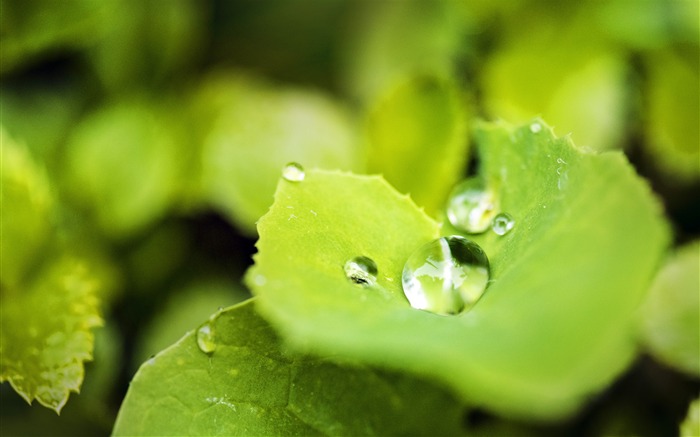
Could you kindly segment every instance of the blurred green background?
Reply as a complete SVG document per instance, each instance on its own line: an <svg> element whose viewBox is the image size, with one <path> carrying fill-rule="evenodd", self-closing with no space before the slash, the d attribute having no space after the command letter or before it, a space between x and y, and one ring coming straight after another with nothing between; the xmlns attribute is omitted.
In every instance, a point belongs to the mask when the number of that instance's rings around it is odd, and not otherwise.
<svg viewBox="0 0 700 437"><path fill-rule="evenodd" d="M519 124L539 114L561 135L570 133L576 145L597 150L622 149L660 197L680 245L700 236L700 13L697 0L625 0L562 2L552 0L410 1L277 0L270 1L176 0L1 0L0 7L0 119L5 149L11 140L41 177L28 183L37 200L30 207L47 217L46 223L9 222L10 211L3 210L4 239L21 248L23 260L3 261L2 288L20 287L32 270L11 264L42 265L68 250L87 258L98 283L105 326L96 332L95 360L88 365L81 395L72 395L61 416L40 406L30 407L5 383L0 388L2 434L7 435L108 435L129 382L140 363L178 339L219 308L249 297L240 280L255 251L255 221L268 209L281 166L292 160L307 166L370 172L368 123L395 89L417 77L434 77L456 85L461 103L471 118L502 119ZM643 355L632 369L576 417L563 424L521 427L534 433L578 435L672 435L700 387L699 380ZM466 426L485 432L507 432L509 425L485 413L464 418ZM406 127L396 123L397 136Z"/></svg>

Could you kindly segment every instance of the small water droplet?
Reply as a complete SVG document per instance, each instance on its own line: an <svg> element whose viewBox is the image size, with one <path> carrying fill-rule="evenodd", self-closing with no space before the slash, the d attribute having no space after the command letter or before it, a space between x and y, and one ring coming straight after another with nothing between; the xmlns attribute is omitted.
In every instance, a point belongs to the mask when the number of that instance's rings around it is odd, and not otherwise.
<svg viewBox="0 0 700 437"><path fill-rule="evenodd" d="M458 236L450 236L437 239L419 248L408 259L404 267L402 277L403 291L412 307L443 315L460 313L473 307L485 291L490 275L488 258L479 245L465 238Z"/></svg>
<svg viewBox="0 0 700 437"><path fill-rule="evenodd" d="M344 271L347 279L353 283L365 287L369 287L375 285L376 283L378 271L376 264L372 259L364 256L360 256L348 260L344 265Z"/></svg>
<svg viewBox="0 0 700 437"><path fill-rule="evenodd" d="M496 211L494 200L492 193L484 188L482 182L476 178L471 178L463 181L456 186L451 192L446 210L447 217L451 224L457 229L464 232L473 234L485 232L489 228Z"/></svg>
<svg viewBox="0 0 700 437"><path fill-rule="evenodd" d="M500 236L504 235L510 231L514 226L515 222L513 218L510 214L506 213L500 213L493 218L492 227L493 232Z"/></svg>
<svg viewBox="0 0 700 437"><path fill-rule="evenodd" d="M213 327L210 322L206 322L198 328L196 334L196 338L197 344L200 350L205 353L210 354L214 352L216 348L215 335L215 331Z"/></svg>
<svg viewBox="0 0 700 437"><path fill-rule="evenodd" d="M285 180L292 182L300 182L304 180L305 176L305 172L303 167L299 164L295 162L288 163L283 169L282 175Z"/></svg>
<svg viewBox="0 0 700 437"><path fill-rule="evenodd" d="M542 129L542 128L541 124L537 122L533 122L530 126L530 131L533 133L539 133Z"/></svg>

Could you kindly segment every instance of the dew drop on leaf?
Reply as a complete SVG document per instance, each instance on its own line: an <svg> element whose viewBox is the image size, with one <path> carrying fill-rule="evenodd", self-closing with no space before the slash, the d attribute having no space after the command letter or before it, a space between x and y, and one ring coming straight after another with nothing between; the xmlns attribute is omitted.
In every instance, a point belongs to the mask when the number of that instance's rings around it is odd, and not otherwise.
<svg viewBox="0 0 700 437"><path fill-rule="evenodd" d="M479 245L465 238L458 236L450 236L437 239L421 247L409 257L404 267L402 277L403 291L412 307L442 315L455 314L471 309L485 291L489 278L489 260Z"/></svg>
<svg viewBox="0 0 700 437"><path fill-rule="evenodd" d="M378 271L376 264L372 259L364 256L360 256L348 260L344 265L344 271L347 279L354 284L364 287L369 287L375 285L376 283Z"/></svg>
<svg viewBox="0 0 700 437"><path fill-rule="evenodd" d="M533 122L530 126L530 131L533 133L538 133L542 130L542 126L541 124L537 122Z"/></svg>
<svg viewBox="0 0 700 437"><path fill-rule="evenodd" d="M206 322L198 328L196 334L196 338L197 344L200 350L205 353L210 354L214 352L216 348L215 335L215 331L213 327L210 322Z"/></svg>
<svg viewBox="0 0 700 437"><path fill-rule="evenodd" d="M485 232L491 225L492 220L496 212L492 193L484 188L482 182L476 178L470 178L461 182L454 188L449 197L446 213L449 221L456 229L468 233L475 234Z"/></svg>
<svg viewBox="0 0 700 437"><path fill-rule="evenodd" d="M492 228L493 232L500 236L504 235L510 231L514 226L515 222L513 218L510 214L506 213L498 213L494 218L492 224Z"/></svg>
<svg viewBox="0 0 700 437"><path fill-rule="evenodd" d="M300 182L304 180L305 176L305 172L303 167L299 164L295 162L291 162L284 166L282 173L282 177L286 180L290 182Z"/></svg>

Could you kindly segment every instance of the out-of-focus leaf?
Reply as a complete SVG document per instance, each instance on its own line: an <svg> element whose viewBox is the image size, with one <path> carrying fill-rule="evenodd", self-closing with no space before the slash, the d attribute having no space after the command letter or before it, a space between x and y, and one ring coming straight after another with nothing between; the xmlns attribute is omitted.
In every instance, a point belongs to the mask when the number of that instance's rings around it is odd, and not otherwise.
<svg viewBox="0 0 700 437"><path fill-rule="evenodd" d="M540 17L536 16L522 22L518 21L505 35L502 43L489 58L481 70L480 79L483 88L484 106L491 117L522 123L539 114L562 134L571 133L578 145L598 150L614 148L622 145L626 112L626 95L627 69L624 56L614 48L586 33L586 23L564 17L557 19L547 15ZM564 27L559 20L573 20Z"/></svg>
<svg viewBox="0 0 700 437"><path fill-rule="evenodd" d="M362 170L364 154L358 143L353 123L348 114L339 104L321 93L300 89L279 88L240 77L223 74L214 77L202 86L199 107L206 107L207 100L211 98L211 106L221 109L212 115L211 130L204 134L203 171L205 197L225 212L244 233L254 235L256 220L265 213L271 204L276 182L284 165L290 162L298 162L306 168L318 167L351 170Z"/></svg>
<svg viewBox="0 0 700 437"><path fill-rule="evenodd" d="M657 275L642 309L640 322L642 342L656 358L680 370L700 377L700 241L696 241L679 249L666 263Z"/></svg>
<svg viewBox="0 0 700 437"><path fill-rule="evenodd" d="M138 366L152 356L178 341L185 334L195 326L220 309L242 301L250 296L248 292L235 285L227 283L222 280L202 280L188 286L184 289L174 292L160 308L156 315L140 337L135 354L134 365Z"/></svg>
<svg viewBox="0 0 700 437"><path fill-rule="evenodd" d="M68 142L65 153L65 182L67 191L84 209L89 211L101 229L110 236L117 238L129 236L162 216L172 204L176 195L186 179L185 164L189 158L179 126L174 115L166 112L163 107L144 99L130 99L106 106L87 116L76 128Z"/></svg>
<svg viewBox="0 0 700 437"><path fill-rule="evenodd" d="M681 424L680 431L680 437L695 437L700 435L700 399L695 399L690 405L688 409L687 416Z"/></svg>
<svg viewBox="0 0 700 437"><path fill-rule="evenodd" d="M99 284L89 274L81 261L70 256L65 256L54 260L46 266L26 289L2 289L0 315L0 381L9 381L15 390L30 403L35 399L45 406L59 412L67 401L71 391L78 392L84 376L83 362L92 358L93 344L93 328L101 324L96 293Z"/></svg>
<svg viewBox="0 0 700 437"><path fill-rule="evenodd" d="M197 333L191 332L174 345L143 364L131 383L113 430L113 435L279 435L461 435L461 405L443 391L423 381L367 368L342 366L311 358L287 355L281 352L278 338L266 322L257 315L252 301L216 313L204 326L208 326L209 340L215 345L209 354L199 349Z"/></svg>
<svg viewBox="0 0 700 437"><path fill-rule="evenodd" d="M26 148L15 142L7 133L4 128L0 127L0 170L0 200L2 204L0 215L2 230L2 238L0 242L0 269L2 276L0 280L2 287L13 287L17 285L34 262L35 258L42 246L46 244L51 230L52 210L52 198L45 172L33 162Z"/></svg>
<svg viewBox="0 0 700 437"><path fill-rule="evenodd" d="M386 89L418 74L428 74L451 75L454 71L456 61L465 41L466 29L462 6L459 2L447 1L381 1L359 3L354 15L350 20L349 32L345 35L345 42L341 49L342 59L340 73L349 92L362 102L372 102Z"/></svg>
<svg viewBox="0 0 700 437"><path fill-rule="evenodd" d="M370 172L381 174L401 192L409 193L418 205L425 207L429 214L434 214L443 205L450 190L463 173L468 154L467 123L466 109L457 89L451 82L430 76L421 76L408 81L385 97L372 111L368 124L369 149L368 154Z"/></svg>
<svg viewBox="0 0 700 437"><path fill-rule="evenodd" d="M648 87L648 112L644 124L647 135L647 143L654 162L672 182L700 181L700 105L700 62L695 55L700 51L700 46L695 45L688 48L685 56L679 56L667 51L659 51L648 57L646 65L649 70Z"/></svg>
<svg viewBox="0 0 700 437"><path fill-rule="evenodd" d="M410 253L437 236L438 226L381 179L312 170L301 183L280 182L271 211L259 221L258 253L248 278L261 311L294 346L322 354L333 354L429 376L449 385L467 401L507 415L553 419L570 413L619 374L634 357L634 311L645 293L668 238L668 231L648 188L619 153L588 154L576 149L568 139L559 139L538 119L531 125L481 124L476 132L483 177L496 194L496 207L514 216L516 227L504 237L491 232L473 237L484 249L491 261L491 284L477 305L469 312L446 317L410 308L401 288L403 266ZM376 286L361 288L346 279L343 264L358 255L373 258L379 271Z"/></svg>

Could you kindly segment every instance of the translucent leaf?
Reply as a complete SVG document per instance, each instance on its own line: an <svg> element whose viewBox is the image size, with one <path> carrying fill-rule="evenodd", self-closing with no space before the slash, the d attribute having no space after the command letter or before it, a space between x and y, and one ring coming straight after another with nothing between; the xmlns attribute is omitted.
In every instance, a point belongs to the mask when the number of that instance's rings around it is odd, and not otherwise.
<svg viewBox="0 0 700 437"><path fill-rule="evenodd" d="M410 371L442 381L467 401L513 416L555 418L571 412L620 373L635 355L633 313L643 296L669 236L655 201L620 153L589 154L579 151L566 139L557 139L542 121L531 125L481 124L476 132L484 178L496 193L497 207L515 217L516 227L503 237L490 232L475 238L491 259L491 284L472 311L455 316L441 316L411 308L401 290L402 268L409 254L438 235L437 225L380 178L319 171L309 171L301 183L280 182L271 211L259 221L258 253L248 278L262 312L294 346L323 354L348 357ZM375 287L362 288L346 279L343 265L348 259L362 255L374 260L379 270Z"/></svg>
<svg viewBox="0 0 700 437"><path fill-rule="evenodd" d="M12 287L18 283L32 265L38 252L48 239L51 228L51 214L52 198L45 172L32 161L26 148L18 144L0 127L0 151L2 159L0 161L0 197L2 204L0 215L2 226L2 238L0 244L0 270L2 274L0 281L3 287Z"/></svg>
<svg viewBox="0 0 700 437"><path fill-rule="evenodd" d="M94 339L92 329L102 323L98 313L98 301L95 294L99 284L90 277L83 264L77 259L65 256L47 265L26 290L2 289L0 311L0 380L9 381L15 390L30 403L35 399L58 413L66 402L71 391L78 392L83 379L84 371L83 363L92 358Z"/></svg>
<svg viewBox="0 0 700 437"><path fill-rule="evenodd" d="M294 160L307 168L319 167L352 170L362 169L363 156L353 132L353 125L347 113L335 102L322 94L306 90L278 88L226 74L211 77L202 87L199 105L210 112L212 107L217 109L206 122L212 127L204 134L203 167L205 197L219 207L246 233L255 234L255 221L265 213L271 204L276 182L284 165Z"/></svg>
<svg viewBox="0 0 700 437"><path fill-rule="evenodd" d="M91 213L101 228L109 235L116 238L128 236L161 217L174 200L174 196L182 182L182 170L189 157L181 142L177 125L161 106L145 99L135 98L122 101L102 108L86 117L76 128L67 145L64 161L66 166L65 179L67 190L80 205Z"/></svg>
<svg viewBox="0 0 700 437"><path fill-rule="evenodd" d="M145 363L133 379L120 410L113 432L114 436L129 435L394 435L419 434L460 435L462 407L446 393L424 382L397 375L361 367L340 366L319 360L283 354L275 332L256 313L252 300L213 315L207 323L216 346L209 355L199 348L196 334L192 331L174 345Z"/></svg>
<svg viewBox="0 0 700 437"><path fill-rule="evenodd" d="M670 258L656 276L641 313L641 333L643 342L654 356L667 364L696 376L700 376L700 240L682 247Z"/></svg>
<svg viewBox="0 0 700 437"><path fill-rule="evenodd" d="M369 170L373 173L380 173L401 192L409 193L418 205L425 207L430 214L435 213L444 202L453 185L463 173L468 151L466 124L467 117L464 105L455 86L448 81L428 76L413 78L387 95L372 112L368 123L369 151Z"/></svg>

